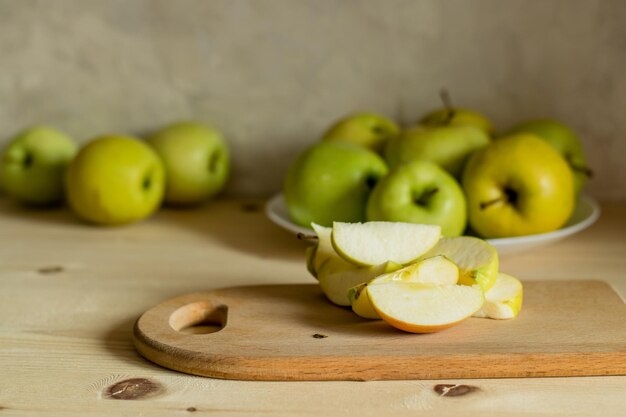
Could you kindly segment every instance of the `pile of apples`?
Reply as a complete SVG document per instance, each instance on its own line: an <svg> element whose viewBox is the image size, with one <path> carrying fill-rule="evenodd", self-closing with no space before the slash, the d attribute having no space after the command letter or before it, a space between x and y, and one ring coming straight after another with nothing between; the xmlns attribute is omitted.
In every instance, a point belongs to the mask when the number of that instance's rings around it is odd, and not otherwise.
<svg viewBox="0 0 626 417"><path fill-rule="evenodd" d="M441 226L392 222L345 223L334 221L332 228L313 224L317 237L317 244L306 249L307 269L317 279L322 290L330 301L340 306L350 306L357 315L367 319L382 319L394 327L411 333L431 333L451 327L473 316L497 319L510 319L517 316L522 306L523 290L521 282L512 276L498 272L498 255L496 249L484 240L474 237L441 237Z"/></svg>
<svg viewBox="0 0 626 417"><path fill-rule="evenodd" d="M118 225L138 221L152 214L164 202L171 205L186 206L201 203L211 198L223 188L229 173L229 153L222 136L217 130L194 122L180 122L161 129L143 141L133 137L121 135L107 135L92 140L79 150L72 138L51 127L33 127L19 134L4 149L1 165L1 183L6 194L25 204L33 206L49 206L59 204L66 199L77 215L88 222L101 225Z"/></svg>
<svg viewBox="0 0 626 417"><path fill-rule="evenodd" d="M478 112L452 107L444 94L446 106L423 116L416 125L403 131L392 121L376 114L356 114L339 121L324 134L321 141L309 148L297 158L289 169L284 186L284 193L289 214L294 223L307 227L314 223L329 227L335 221L345 222L388 221L440 225L444 236L457 236L468 233L486 238L512 237L553 231L563 226L573 213L577 196L591 172L587 166L580 141L570 129L561 123L550 120L536 120L523 123L500 135L495 135L491 122Z"/></svg>

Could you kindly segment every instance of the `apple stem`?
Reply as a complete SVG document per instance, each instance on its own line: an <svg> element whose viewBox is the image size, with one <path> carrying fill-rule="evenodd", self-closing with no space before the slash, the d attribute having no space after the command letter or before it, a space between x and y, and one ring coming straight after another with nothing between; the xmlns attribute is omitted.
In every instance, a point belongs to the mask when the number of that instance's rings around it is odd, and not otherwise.
<svg viewBox="0 0 626 417"><path fill-rule="evenodd" d="M314 235L308 235L300 232L297 234L297 238L300 240L318 240L318 237Z"/></svg>
<svg viewBox="0 0 626 417"><path fill-rule="evenodd" d="M419 205L423 206L427 204L428 200L435 194L440 190L437 188L433 188L424 192L417 198L415 202Z"/></svg>
<svg viewBox="0 0 626 417"><path fill-rule="evenodd" d="M580 165L572 164L570 163L571 168L576 172L584 174L586 177L591 178L593 177L594 173L589 167Z"/></svg>
<svg viewBox="0 0 626 417"><path fill-rule="evenodd" d="M451 97L448 90L445 88L440 89L440 97L444 107L447 111L446 116L444 120L444 124L449 124L455 116L455 112L452 101Z"/></svg>
<svg viewBox="0 0 626 417"><path fill-rule="evenodd" d="M480 203L480 209L483 210L493 205L498 203L507 201L507 198L505 197L498 197L498 198L485 202Z"/></svg>
<svg viewBox="0 0 626 417"><path fill-rule="evenodd" d="M494 204L500 203L501 202L505 203L507 202L511 203L515 205L518 201L520 197L518 192L513 188L509 186L505 186L503 190L503 194L499 197L495 199L486 202L482 202L480 205L481 211L489 207Z"/></svg>
<svg viewBox="0 0 626 417"><path fill-rule="evenodd" d="M34 159L32 154L29 153L25 155L23 162L23 164L25 168L29 168L31 167L33 163L33 159Z"/></svg>

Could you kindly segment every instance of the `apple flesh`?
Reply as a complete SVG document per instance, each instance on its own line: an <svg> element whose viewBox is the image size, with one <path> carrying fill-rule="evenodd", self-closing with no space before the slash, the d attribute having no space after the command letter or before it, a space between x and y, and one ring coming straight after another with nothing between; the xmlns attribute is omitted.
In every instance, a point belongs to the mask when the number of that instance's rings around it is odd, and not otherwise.
<svg viewBox="0 0 626 417"><path fill-rule="evenodd" d="M461 285L434 285L406 282L390 282L368 286L368 294L375 311L382 319L392 326L404 331L414 333L430 333L440 331L458 324L470 317L482 307L484 299L483 293L479 288Z"/></svg>
<svg viewBox="0 0 626 417"><path fill-rule="evenodd" d="M380 178L387 174L387 166L379 155L361 146L350 143L329 141L320 143L308 149L295 160L288 172L284 187L286 203L290 217L295 223L307 227L313 222L325 226L330 226L333 221L356 222L365 221L365 208L370 192Z"/></svg>
<svg viewBox="0 0 626 417"><path fill-rule="evenodd" d="M7 195L11 196L24 204L35 205L48 205L62 202L64 195L64 176L68 165L74 157L78 148L72 139L60 131L47 127L34 127L21 133L8 144L3 153L1 172L3 187Z"/></svg>
<svg viewBox="0 0 626 417"><path fill-rule="evenodd" d="M498 272L499 260L497 250L487 242L478 238L466 236L458 237L444 237L423 257L426 258L442 255L448 258L456 264L460 271L459 280L459 284L471 286L478 285L485 293L495 284Z"/></svg>
<svg viewBox="0 0 626 417"><path fill-rule="evenodd" d="M466 199L460 186L453 177L434 163L426 161L413 161L397 168L379 182L370 196L367 206L367 215L369 221L384 221L428 224L440 226L443 236L458 236L464 232L467 220L466 209Z"/></svg>
<svg viewBox="0 0 626 417"><path fill-rule="evenodd" d="M366 283L357 286L349 290L349 298L354 312L361 317L371 319L378 319L380 318L373 308L369 299L368 290L369 286L387 282L410 282L435 285L453 285L458 282L459 274L459 269L453 262L444 256L440 255L424 259L411 265L390 273L384 274Z"/></svg>
<svg viewBox="0 0 626 417"><path fill-rule="evenodd" d="M379 265L373 266L361 267L349 264L342 260L332 258L323 263L319 270L318 275L319 284L323 292L330 301L339 306L350 306L351 302L349 298L349 290L358 285L369 281L376 277L400 268L401 265L391 262L385 262Z"/></svg>
<svg viewBox="0 0 626 417"><path fill-rule="evenodd" d="M158 208L162 201L164 190L164 169L158 156L147 144L131 137L123 136L106 136L94 140L81 149L68 168L66 183L69 203L78 216L87 221L103 225L116 225L134 222L149 216Z"/></svg>
<svg viewBox="0 0 626 417"><path fill-rule="evenodd" d="M485 295L485 301L481 309L473 315L475 317L497 319L511 319L517 316L522 307L523 293L523 287L521 282L517 279L509 275L503 273L499 273L494 285Z"/></svg>
<svg viewBox="0 0 626 417"><path fill-rule="evenodd" d="M318 225L312 222L311 226L316 233L317 243L313 246L308 247L305 251L305 256L307 264L307 268L309 272L314 278L318 279L318 272L323 264L332 259L336 269L351 269L354 265L346 261L336 253L332 245L331 238L332 228Z"/></svg>
<svg viewBox="0 0 626 417"><path fill-rule="evenodd" d="M317 271L326 260L333 258L337 258L341 259L334 250L331 237L332 231L332 227L325 227L312 222L311 226L317 234L317 242L315 255L312 261L312 267Z"/></svg>
<svg viewBox="0 0 626 417"><path fill-rule="evenodd" d="M548 232L558 229L566 223L574 209L575 197L572 174L564 158L551 146L534 135L526 134L518 134L494 141L491 145L476 152L470 159L463 174L463 184L467 197L470 225L480 236L488 238L513 237Z"/></svg>
<svg viewBox="0 0 626 417"><path fill-rule="evenodd" d="M354 313L363 318L373 320L377 320L381 318L376 312L373 307L370 300L367 288L369 283L363 283L349 289L348 293L348 297L350 301L350 304Z"/></svg>
<svg viewBox="0 0 626 417"><path fill-rule="evenodd" d="M229 170L229 154L222 135L214 129L195 122L179 122L171 125L157 132L148 139L148 143L153 147L162 160L167 177L164 201L169 204L176 205L189 205L201 203L213 197L222 189L227 179Z"/></svg>
<svg viewBox="0 0 626 417"><path fill-rule="evenodd" d="M380 276L371 281L370 284L374 284L393 281L412 282L437 285L450 285L457 284L459 277L459 268L455 263L445 256L441 255L425 258L397 271Z"/></svg>
<svg viewBox="0 0 626 417"><path fill-rule="evenodd" d="M354 223L334 222L331 237L334 250L347 261L357 265L368 266L377 265L387 261L392 261L399 264L407 264L417 259L431 249L439 241L441 234L440 226L393 222L378 222Z"/></svg>
<svg viewBox="0 0 626 417"><path fill-rule="evenodd" d="M340 120L335 124L323 135L322 140L327 141L342 141L354 143L358 145L366 147L375 152L381 152L389 138L398 134L399 130L398 126L392 121L380 115L368 113L360 113L352 115Z"/></svg>

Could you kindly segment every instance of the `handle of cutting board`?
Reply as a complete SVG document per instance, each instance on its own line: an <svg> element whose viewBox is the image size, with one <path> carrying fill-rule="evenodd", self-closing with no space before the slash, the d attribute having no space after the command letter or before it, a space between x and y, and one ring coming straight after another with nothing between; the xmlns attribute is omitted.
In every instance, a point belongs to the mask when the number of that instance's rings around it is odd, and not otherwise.
<svg viewBox="0 0 626 417"><path fill-rule="evenodd" d="M135 326L135 332L152 337L166 333L171 338L184 338L191 334L203 334L217 332L226 326L228 314L228 308L226 304L220 301L219 297L214 293L195 293L173 299L160 304L145 312L138 320Z"/></svg>

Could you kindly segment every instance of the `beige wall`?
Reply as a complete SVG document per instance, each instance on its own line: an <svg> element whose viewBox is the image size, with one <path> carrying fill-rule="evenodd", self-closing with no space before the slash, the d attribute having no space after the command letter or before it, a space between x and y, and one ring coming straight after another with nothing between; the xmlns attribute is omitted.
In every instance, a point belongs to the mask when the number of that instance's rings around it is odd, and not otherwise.
<svg viewBox="0 0 626 417"><path fill-rule="evenodd" d="M437 103L438 87L447 86L458 104L474 107L487 113L501 129L525 118L548 116L563 119L579 132L597 175L589 191L602 199L626 199L626 2L619 0L332 1L328 0L289 1L285 0L162 1L0 0L0 134L2 141L23 127L36 123L54 124L82 140L108 132L142 133L173 120L193 118L212 122L225 132L234 154L234 173L229 192L236 194L269 194L278 191L291 158L316 139L332 119L357 109L372 109L408 122Z"/></svg>

